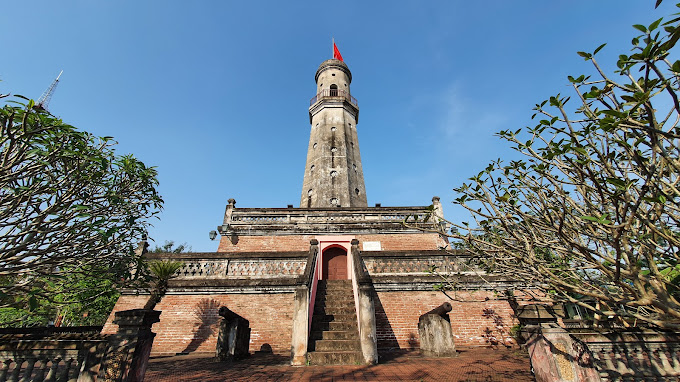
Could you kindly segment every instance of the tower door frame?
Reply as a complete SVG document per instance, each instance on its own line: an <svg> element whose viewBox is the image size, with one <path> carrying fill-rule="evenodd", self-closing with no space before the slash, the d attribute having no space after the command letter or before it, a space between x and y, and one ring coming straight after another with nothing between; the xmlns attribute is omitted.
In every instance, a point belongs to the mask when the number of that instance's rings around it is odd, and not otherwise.
<svg viewBox="0 0 680 382"><path fill-rule="evenodd" d="M341 236L317 236L316 238L319 242L319 255L317 270L317 276L319 280L323 280L323 265L325 262L324 255L327 249L334 247L338 247L344 249L347 255L347 279L352 280L351 265L352 258L351 253L351 241L356 237L343 235Z"/></svg>

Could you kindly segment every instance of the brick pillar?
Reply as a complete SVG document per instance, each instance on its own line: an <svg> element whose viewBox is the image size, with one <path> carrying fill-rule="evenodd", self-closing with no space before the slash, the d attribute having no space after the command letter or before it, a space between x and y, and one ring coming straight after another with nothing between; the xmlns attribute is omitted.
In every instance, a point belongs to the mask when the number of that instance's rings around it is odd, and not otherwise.
<svg viewBox="0 0 680 382"><path fill-rule="evenodd" d="M103 368L104 372L104 381L121 382L143 382L151 349L155 335L151 330L152 325L159 321L160 311L139 309L115 312L114 324L118 324L118 330L116 334L111 336L109 340L109 348Z"/></svg>

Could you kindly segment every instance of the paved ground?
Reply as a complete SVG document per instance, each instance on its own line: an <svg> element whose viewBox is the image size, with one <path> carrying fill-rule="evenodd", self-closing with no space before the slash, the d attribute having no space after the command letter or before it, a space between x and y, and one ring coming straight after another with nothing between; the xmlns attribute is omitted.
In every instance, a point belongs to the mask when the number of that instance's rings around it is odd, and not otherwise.
<svg viewBox="0 0 680 382"><path fill-rule="evenodd" d="M314 366L293 367L288 365L288 357L256 354L245 360L230 364L217 362L214 358L203 355L195 355L151 358L145 381L301 381L509 381L534 381L527 355L524 351L513 349L468 348L459 350L459 356L454 358L425 358L413 353L397 355L381 355L381 363L376 365Z"/></svg>

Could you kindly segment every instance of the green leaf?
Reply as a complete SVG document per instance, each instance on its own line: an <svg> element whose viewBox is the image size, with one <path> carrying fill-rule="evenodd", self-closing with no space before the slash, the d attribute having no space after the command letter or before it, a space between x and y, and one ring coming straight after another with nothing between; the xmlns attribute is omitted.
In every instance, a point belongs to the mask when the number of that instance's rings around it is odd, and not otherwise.
<svg viewBox="0 0 680 382"><path fill-rule="evenodd" d="M38 307L38 301L35 296L31 296L28 300L28 310L32 312L33 311L35 311Z"/></svg>
<svg viewBox="0 0 680 382"><path fill-rule="evenodd" d="M607 44L605 43L601 45L597 48L595 50L593 53L594 56L596 54Z"/></svg>
<svg viewBox="0 0 680 382"><path fill-rule="evenodd" d="M586 61L591 59L592 58L592 54L580 51L576 53L585 59Z"/></svg>
<svg viewBox="0 0 680 382"><path fill-rule="evenodd" d="M626 187L626 182L620 179L614 178L608 178L607 177L606 182L611 184L615 186L619 189L625 189Z"/></svg>
<svg viewBox="0 0 680 382"><path fill-rule="evenodd" d="M671 68L672 71L678 73L680 73L680 60L678 60L674 62Z"/></svg>
<svg viewBox="0 0 680 382"><path fill-rule="evenodd" d="M647 29L644 25L636 24L632 26L634 27L634 28L644 33L647 33Z"/></svg>
<svg viewBox="0 0 680 382"><path fill-rule="evenodd" d="M654 30L658 27L662 20L662 18L660 18L654 22L649 26L649 30L650 32Z"/></svg>

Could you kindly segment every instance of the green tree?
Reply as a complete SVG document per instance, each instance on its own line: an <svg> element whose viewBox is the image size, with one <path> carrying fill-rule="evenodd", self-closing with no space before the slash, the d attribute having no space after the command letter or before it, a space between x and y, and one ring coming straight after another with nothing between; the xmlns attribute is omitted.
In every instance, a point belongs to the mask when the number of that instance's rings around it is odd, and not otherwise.
<svg viewBox="0 0 680 382"><path fill-rule="evenodd" d="M133 264L138 264L140 254L133 249L146 235L149 219L159 213L163 202L156 189L158 182L156 168L148 167L131 155L116 155L113 149L115 143L111 137L98 138L67 124L45 111L35 107L33 101L17 96L18 102L3 105L0 113L0 306L34 310L43 300L62 305L97 300L97 295L87 295L82 292L92 291L90 280L106 280L112 287L132 281L141 274L132 274Z"/></svg>
<svg viewBox="0 0 680 382"><path fill-rule="evenodd" d="M460 194L454 202L470 211L474 222L454 224L452 236L460 247L474 254L487 256L489 265L552 295L555 299L575 303L601 315L637 319L660 327L680 327L680 298L676 286L680 272L680 125L680 104L677 96L680 83L680 61L671 61L680 34L679 17L668 21L658 20L647 26L634 25L640 35L632 39L632 52L618 56L615 73L607 73L595 58L604 44L591 52L578 52L593 68L592 75L568 76L573 91L571 97L559 94L535 106L537 125L523 129L502 131L497 134L524 158L508 162L497 160L455 190Z"/></svg>
<svg viewBox="0 0 680 382"><path fill-rule="evenodd" d="M176 276L176 272L185 264L183 262L170 260L154 260L149 262L148 263L148 267L154 279L153 287L151 290L151 294L144 307L144 309L153 309L161 300L166 293L168 288L168 281Z"/></svg>

